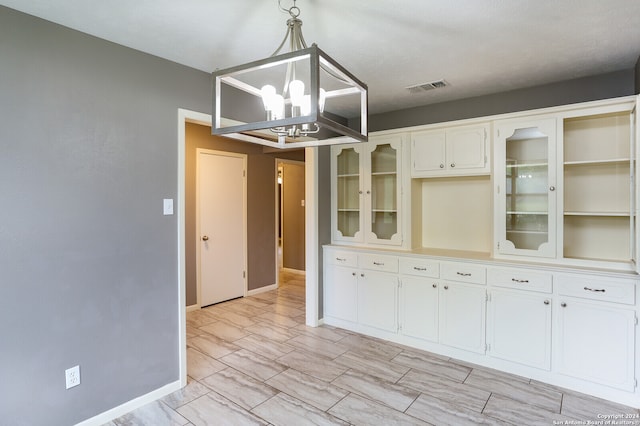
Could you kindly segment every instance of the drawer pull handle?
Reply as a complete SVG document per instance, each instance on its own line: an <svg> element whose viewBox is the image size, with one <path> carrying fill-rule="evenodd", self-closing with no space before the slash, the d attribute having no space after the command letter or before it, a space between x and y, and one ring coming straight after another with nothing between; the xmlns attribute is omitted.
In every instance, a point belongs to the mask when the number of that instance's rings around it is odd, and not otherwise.
<svg viewBox="0 0 640 426"><path fill-rule="evenodd" d="M446 284L444 287L445 290L448 290L449 288Z"/></svg>
<svg viewBox="0 0 640 426"><path fill-rule="evenodd" d="M384 266L384 263L382 262L375 262L374 260L373 264L377 266Z"/></svg>
<svg viewBox="0 0 640 426"><path fill-rule="evenodd" d="M529 283L529 280L524 280L513 278L512 277L512 281L518 283Z"/></svg>
<svg viewBox="0 0 640 426"><path fill-rule="evenodd" d="M437 284L433 283L435 284L432 284L432 286L433 288L437 288Z"/></svg>
<svg viewBox="0 0 640 426"><path fill-rule="evenodd" d="M598 289L590 288L585 286L584 289L586 291L597 292L601 292L603 293L607 290L603 289Z"/></svg>
<svg viewBox="0 0 640 426"><path fill-rule="evenodd" d="M424 267L413 267L414 270L419 271L425 271L428 269Z"/></svg>
<svg viewBox="0 0 640 426"><path fill-rule="evenodd" d="M550 301L548 300L544 300L544 304L547 305L551 304L550 303Z"/></svg>
<svg viewBox="0 0 640 426"><path fill-rule="evenodd" d="M567 308L567 305L564 301L562 304L561 302L561 307L565 308L566 306Z"/></svg>
<svg viewBox="0 0 640 426"><path fill-rule="evenodd" d="M466 277L470 277L472 274L470 273L456 272L457 275Z"/></svg>
<svg viewBox="0 0 640 426"><path fill-rule="evenodd" d="M342 258L336 257L336 260L341 262L345 262L347 260L346 258Z"/></svg>

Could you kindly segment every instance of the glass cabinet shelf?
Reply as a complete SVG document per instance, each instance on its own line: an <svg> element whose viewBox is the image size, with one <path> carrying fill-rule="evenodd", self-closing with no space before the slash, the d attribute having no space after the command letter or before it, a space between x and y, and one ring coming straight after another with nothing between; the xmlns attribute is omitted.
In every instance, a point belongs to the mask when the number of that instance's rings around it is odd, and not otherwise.
<svg viewBox="0 0 640 426"><path fill-rule="evenodd" d="M609 217L627 217L631 216L631 212L587 212L569 211L565 211L564 214L566 216L586 216Z"/></svg>
<svg viewBox="0 0 640 426"><path fill-rule="evenodd" d="M592 160L570 161L565 161L563 165L568 166L595 165L600 164L619 164L623 165L625 164L629 164L631 160L628 158L616 158L618 159L596 160Z"/></svg>

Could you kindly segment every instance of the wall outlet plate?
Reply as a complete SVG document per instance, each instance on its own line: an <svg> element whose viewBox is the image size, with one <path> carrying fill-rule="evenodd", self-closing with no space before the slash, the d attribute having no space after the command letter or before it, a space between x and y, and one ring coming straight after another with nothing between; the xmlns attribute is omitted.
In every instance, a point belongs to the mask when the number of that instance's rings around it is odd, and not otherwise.
<svg viewBox="0 0 640 426"><path fill-rule="evenodd" d="M79 365L78 365L65 370L66 385L66 389L69 389L76 386L80 384L80 372Z"/></svg>

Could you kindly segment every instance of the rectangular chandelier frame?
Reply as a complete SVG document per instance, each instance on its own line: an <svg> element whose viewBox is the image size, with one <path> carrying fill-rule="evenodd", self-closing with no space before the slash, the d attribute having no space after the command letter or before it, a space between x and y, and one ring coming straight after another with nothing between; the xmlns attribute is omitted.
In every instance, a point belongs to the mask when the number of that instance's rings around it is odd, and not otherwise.
<svg viewBox="0 0 640 426"><path fill-rule="evenodd" d="M367 122L368 112L368 89L366 85L325 53L314 44L310 47L225 69L212 72L213 98L213 117L212 134L231 136L244 140L278 148L291 148L327 145L339 143L363 142L368 140ZM266 113L262 120L250 122L223 116L222 108L225 101L222 97L222 90L224 85L235 88L256 97L256 101L262 105L261 88L241 79L250 73L267 69L284 64L289 67L296 67L298 74L309 74L304 76L309 85L310 106L308 114L295 117L287 116L267 121ZM330 78L336 79L343 87L325 91L325 97L328 104L331 98L359 95L360 131L353 129L333 119L330 111L321 111L319 106L321 77L322 71ZM321 129L331 131L329 138L304 136L291 137L274 134L270 129L285 128L296 126L299 130L303 125L316 125ZM299 65L303 61L308 61L308 68ZM286 80L283 74L282 81Z"/></svg>

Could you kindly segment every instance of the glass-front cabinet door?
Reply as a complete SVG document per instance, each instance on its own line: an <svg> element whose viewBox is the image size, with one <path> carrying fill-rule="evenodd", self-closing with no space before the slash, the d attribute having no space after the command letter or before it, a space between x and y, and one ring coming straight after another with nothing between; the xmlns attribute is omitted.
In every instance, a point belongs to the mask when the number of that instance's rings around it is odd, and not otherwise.
<svg viewBox="0 0 640 426"><path fill-rule="evenodd" d="M335 214L334 235L335 239L347 241L362 241L363 236L362 229L363 222L362 209L362 195L363 191L362 186L361 172L362 164L362 155L359 148L355 145L344 147L338 147L334 150L335 188L335 194L336 198L334 216Z"/></svg>
<svg viewBox="0 0 640 426"><path fill-rule="evenodd" d="M365 205L368 212L365 223L368 233L366 239L370 242L385 244L401 244L399 205L400 207L400 197L399 178L401 165L400 161L401 137L391 137L380 140L374 140L370 146L368 174L366 178L369 184L365 192Z"/></svg>
<svg viewBox="0 0 640 426"><path fill-rule="evenodd" d="M556 175L555 171L556 127L556 119L550 119L533 122L506 124L498 125L496 129L496 168L495 177L497 210L495 214L496 219L495 228L498 254L509 254L546 257L556 257Z"/></svg>
<svg viewBox="0 0 640 426"><path fill-rule="evenodd" d="M332 224L333 242L342 243L355 243L391 245L402 245L401 187L401 168L403 135L391 135L370 138L369 142L332 146Z"/></svg>

